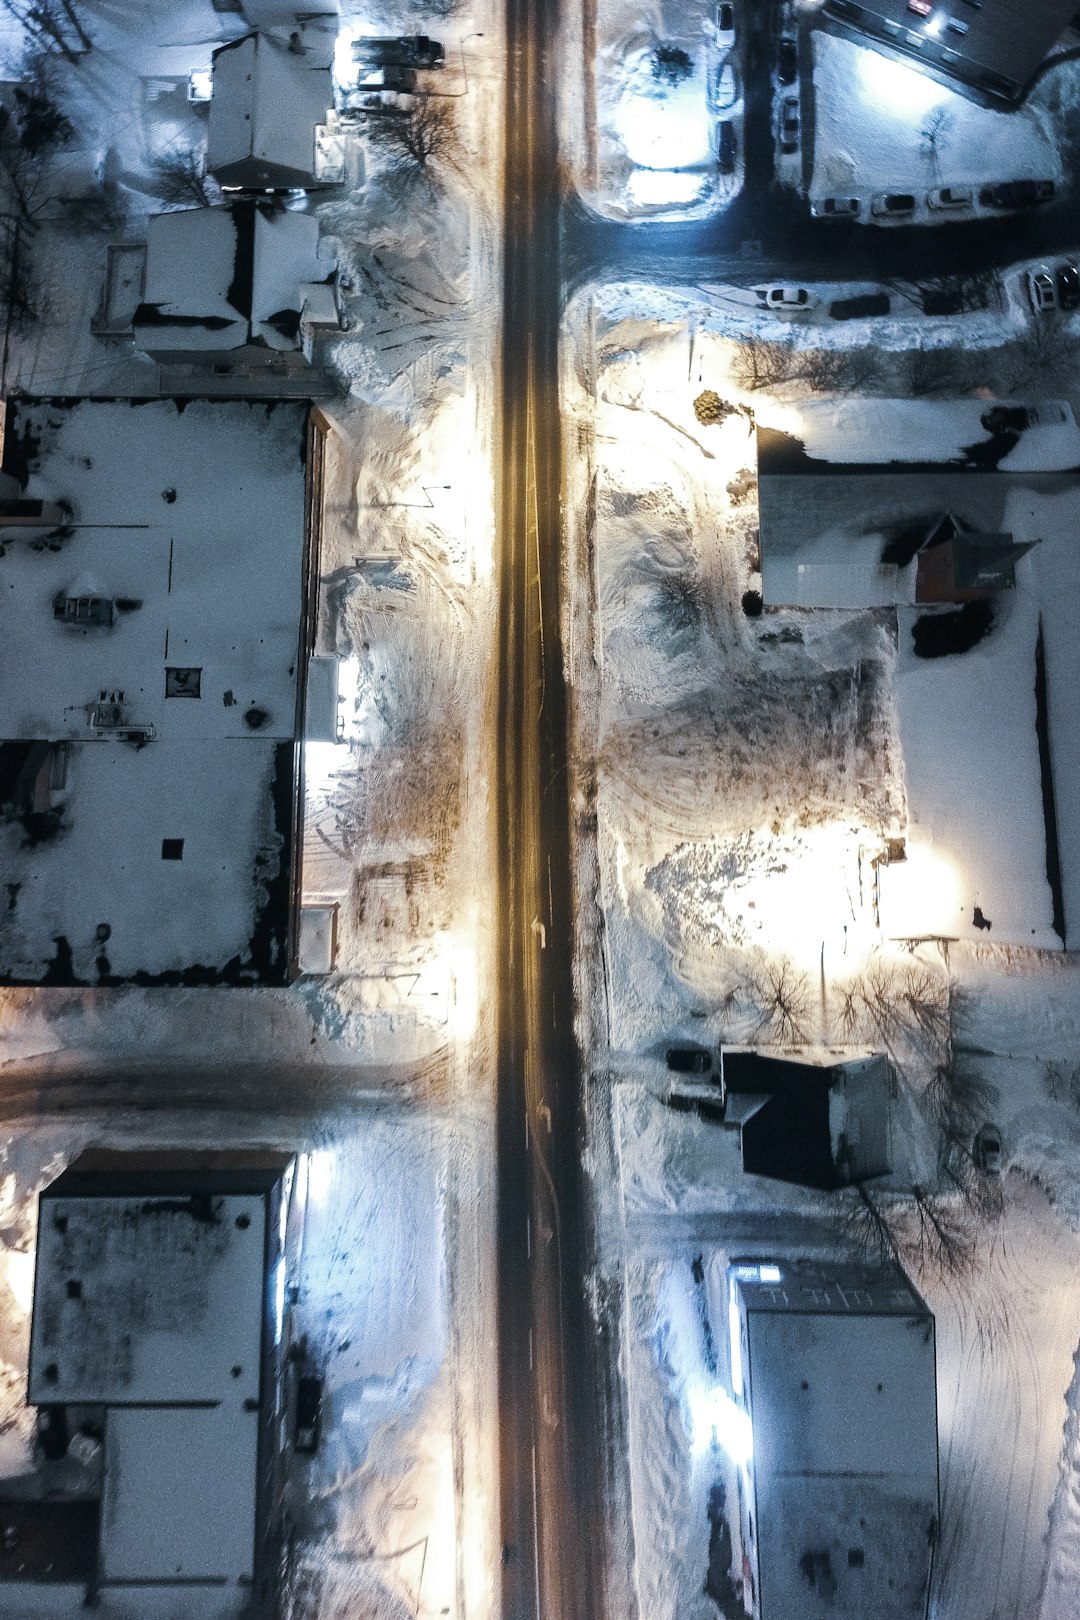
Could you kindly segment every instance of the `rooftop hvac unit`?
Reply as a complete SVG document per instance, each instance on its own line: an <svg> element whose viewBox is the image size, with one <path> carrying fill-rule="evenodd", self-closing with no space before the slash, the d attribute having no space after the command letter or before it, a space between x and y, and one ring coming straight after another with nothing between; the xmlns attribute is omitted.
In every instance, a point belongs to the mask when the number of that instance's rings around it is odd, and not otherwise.
<svg viewBox="0 0 1080 1620"><path fill-rule="evenodd" d="M94 595L69 595L61 590L53 599L53 617L63 624L81 628L112 626L115 616L115 604L113 599Z"/></svg>

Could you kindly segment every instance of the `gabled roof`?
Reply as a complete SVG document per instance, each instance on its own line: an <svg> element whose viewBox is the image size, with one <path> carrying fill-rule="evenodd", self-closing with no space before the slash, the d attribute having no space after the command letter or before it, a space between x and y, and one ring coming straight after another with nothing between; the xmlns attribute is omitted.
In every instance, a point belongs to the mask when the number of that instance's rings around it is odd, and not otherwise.
<svg viewBox="0 0 1080 1620"><path fill-rule="evenodd" d="M207 167L223 185L237 185L252 189L282 189L312 185L315 181L315 127L325 122L333 100L331 74L327 66L314 66L304 51L294 52L268 37L254 32L213 52L213 94L209 111Z"/></svg>
<svg viewBox="0 0 1080 1620"><path fill-rule="evenodd" d="M252 342L280 351L299 348L299 326L308 284L322 279L325 268L317 258L319 227L315 217L281 209L250 199L239 199L223 206L176 211L153 216L149 226L145 296L132 324L136 342L151 353L173 350L230 350Z"/></svg>

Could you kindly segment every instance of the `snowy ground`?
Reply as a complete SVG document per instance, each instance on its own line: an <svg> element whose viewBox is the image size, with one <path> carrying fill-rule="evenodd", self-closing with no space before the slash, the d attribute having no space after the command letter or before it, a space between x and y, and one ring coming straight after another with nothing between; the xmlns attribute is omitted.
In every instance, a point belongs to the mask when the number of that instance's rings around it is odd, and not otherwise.
<svg viewBox="0 0 1080 1620"><path fill-rule="evenodd" d="M328 1366L329 1414L319 1457L294 1477L296 1538L291 1551L289 1620L492 1614L496 1571L492 1239L491 807L487 795L492 611L491 433L499 274L501 11L487 0L440 18L406 3L346 8L344 27L382 34L428 32L444 42L448 64L435 83L451 113L447 161L406 200L357 125L342 136L343 185L313 199L329 261L339 262L347 327L325 354L330 390L318 650L339 654L346 740L305 749L304 897L340 902L337 972L263 994L181 991L5 992L0 995L0 1069L8 1160L6 1244L24 1291L0 1313L13 1439L9 1471L25 1466L28 1419L22 1400L34 1191L85 1141L269 1142L314 1149L322 1231L305 1258L299 1314ZM140 192L162 147L205 139L204 115L186 103L186 76L245 21L191 0L181 8L88 6L95 51L66 74L64 95L89 172L114 148L126 216L118 236L136 241L159 199ZM39 233L38 271L48 289L43 318L12 346L7 380L29 391L156 394L158 368L90 336L111 229L71 231L60 221Z"/></svg>
<svg viewBox="0 0 1080 1620"><path fill-rule="evenodd" d="M807 192L811 202L830 196L857 197L861 203L860 223L891 224L871 212L873 196L891 191L915 194L916 212L899 223L937 224L993 211L978 202L979 187L1014 179L1050 180L1060 187L1066 178L1061 154L1080 94L1080 73L1075 62L1066 62L1041 82L1017 112L999 112L981 106L896 59L817 26L810 38L813 66L812 88L803 103L804 143L812 142ZM958 210L929 207L926 194L943 186L969 194L969 201ZM793 169L785 182L798 186L801 178Z"/></svg>
<svg viewBox="0 0 1080 1620"><path fill-rule="evenodd" d="M587 205L609 218L634 220L702 217L722 207L736 195L742 184L743 40L720 40L715 29L715 7L698 0L654 0L644 9L621 0L601 0L583 7L582 82L569 89L563 104L563 144L570 157L575 186ZM720 120L730 123L734 137L731 173L721 173L717 164ZM718 94L717 80L725 64L734 70ZM572 16L567 21L572 32L582 25Z"/></svg>
<svg viewBox="0 0 1080 1620"><path fill-rule="evenodd" d="M1080 1310L1073 1285L1080 1231L1075 1160L1080 967L1066 954L980 944L897 946L881 934L871 898L873 852L907 827L909 781L889 610L743 613L742 593L758 588L755 448L741 405L778 428L794 421L806 382L749 388L735 311L717 298L704 305L643 287L592 289L570 307L564 327L563 394L569 433L584 453L569 464L566 511L588 515L569 535L567 635L574 704L582 1032L592 1069L590 1156L602 1230L596 1308L621 1339L628 1451L613 1520L631 1576L621 1600L645 1616L711 1616L719 1611L705 1587L722 1528L711 1487L726 1482L716 1453L694 1451L694 1393L718 1377L704 1329L709 1277L734 1253L795 1257L865 1253L871 1233L854 1198L817 1195L742 1175L736 1133L668 1107L664 1049L676 1040L839 1047L856 1039L891 1052L895 1073L892 1177L871 1195L904 1264L936 1314L943 1519L932 1605L935 1620L984 1620L988 1614L1065 1617L1080 1553L1076 1489ZM971 1132L990 1118L1002 1128L1006 1172L998 1182L970 1170ZM719 425L698 422L692 402L706 387L737 408ZM895 366L886 354L878 391L896 393L905 362L897 333ZM988 351L983 365L996 378L1005 353ZM943 1162L957 1170L960 1191L940 1181ZM762 317L744 318L743 337L760 334Z"/></svg>

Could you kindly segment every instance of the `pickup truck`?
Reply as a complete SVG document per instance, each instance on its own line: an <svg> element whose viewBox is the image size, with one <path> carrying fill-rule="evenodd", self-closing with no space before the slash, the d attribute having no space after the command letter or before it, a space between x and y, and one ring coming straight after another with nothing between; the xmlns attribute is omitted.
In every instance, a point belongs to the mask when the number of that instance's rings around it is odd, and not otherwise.
<svg viewBox="0 0 1080 1620"><path fill-rule="evenodd" d="M352 42L352 54L355 61L369 68L395 67L417 69L432 69L444 66L445 52L441 43L425 35L382 38L374 37L359 37Z"/></svg>

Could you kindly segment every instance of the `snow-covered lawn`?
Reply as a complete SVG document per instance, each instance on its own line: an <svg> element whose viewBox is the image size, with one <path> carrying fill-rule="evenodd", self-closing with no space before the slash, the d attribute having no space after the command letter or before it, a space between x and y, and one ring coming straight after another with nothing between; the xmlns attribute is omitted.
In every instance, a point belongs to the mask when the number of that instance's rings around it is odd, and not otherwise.
<svg viewBox="0 0 1080 1620"><path fill-rule="evenodd" d="M831 196L858 196L862 202L861 222L872 221L870 199L877 192L913 192L917 198L920 223L946 223L955 212L927 208L924 193L942 186L973 191L986 184L1028 178L1061 182L1062 168L1056 126L1045 102L1032 98L1014 113L989 110L891 57L819 28L813 30L813 170L809 188L810 200ZM976 198L961 218L978 211Z"/></svg>
<svg viewBox="0 0 1080 1620"><path fill-rule="evenodd" d="M733 45L719 42L714 25L716 8L699 0L656 0L644 9L619 0L592 0L583 9L582 80L571 75L563 87L562 132L577 190L588 206L614 219L672 219L701 217L723 206L738 193L743 171L743 42L739 28ZM722 172L718 162L721 119L731 125L731 149ZM568 17L568 49L581 20ZM718 77L726 64L734 70L717 93Z"/></svg>
<svg viewBox="0 0 1080 1620"><path fill-rule="evenodd" d="M931 1609L936 1620L974 1620L992 1613L1063 1618L1080 1545L1075 1490L1080 1312L1072 1282L1078 1258L1078 964L1064 953L977 943L891 944L875 910L874 861L924 805L926 757L941 755L938 700L912 731L893 609L744 612L743 593L759 589L755 445L740 406L752 406L758 422L799 433L799 383L747 391L735 311L642 287L583 292L564 322L563 397L571 440L584 451L568 470L570 598L567 625L574 714L576 839L583 1029L591 1075L589 1151L600 1214L599 1299L620 1345L626 1430L625 1498L612 1512L636 1558L629 1584L648 1616L712 1616L724 1527L715 1485L732 1494L716 1454L694 1453L693 1388L718 1376L703 1332L700 1279L735 1254L842 1258L865 1253L870 1233L854 1195L821 1195L743 1175L737 1132L669 1106L665 1049L677 1041L842 1047L854 1038L893 1057L893 1175L870 1194L907 1269L936 1314L943 1528ZM953 795L942 840L965 838L992 801L1008 823L1000 870L1004 893L1025 861L1032 889L1045 890L1041 805L1033 748L1024 753L1022 781L1008 727L990 721L998 676L978 679L997 789L968 778L977 814ZM1034 552L996 643L1028 666L1037 615L1076 611L1071 569L1050 541ZM971 1133L989 1119L1001 1125L1006 1173L998 1181L970 1171ZM1057 635L1062 714L1052 749L1062 784L1075 782L1064 644ZM965 654L920 669L952 700L969 678ZM702 425L692 406L704 388L735 408L720 424ZM1033 672L1009 676L1000 676L1033 728ZM928 906L938 881L912 865ZM1026 515L1050 534L1051 506ZM946 1162L959 1172L959 1189L940 1179ZM1050 605L1049 580L1059 581L1062 605ZM1016 500L1067 500L1027 491Z"/></svg>

